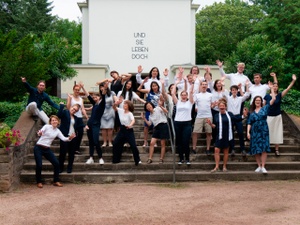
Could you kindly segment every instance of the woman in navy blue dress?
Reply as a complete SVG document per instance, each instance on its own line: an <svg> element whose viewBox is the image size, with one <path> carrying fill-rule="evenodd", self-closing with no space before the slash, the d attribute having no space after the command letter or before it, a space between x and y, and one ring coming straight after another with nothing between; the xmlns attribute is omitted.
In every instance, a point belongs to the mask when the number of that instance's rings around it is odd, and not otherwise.
<svg viewBox="0 0 300 225"><path fill-rule="evenodd" d="M216 163L215 168L211 171L212 173L220 171L219 167L220 159L220 153L222 149L223 151L223 172L227 172L227 164L229 152L229 148L233 140L232 119L234 119L234 117L232 113L231 112L227 112L227 100L224 98L220 98L218 102L219 113L215 114L213 121L214 121L214 125L208 118L207 122L211 127L215 129L216 136L214 153L215 163Z"/></svg>
<svg viewBox="0 0 300 225"><path fill-rule="evenodd" d="M272 98L264 107L263 104L263 100L261 96L256 96L253 101L250 109L251 113L247 122L247 136L250 141L250 154L255 156L256 161L259 167L254 172L261 173L268 173L265 167L267 156L267 152L270 152L269 135L269 131L267 121L267 117L269 110L271 104L272 106L275 100L275 96L273 86L273 84L269 83L269 86L271 90L271 94Z"/></svg>

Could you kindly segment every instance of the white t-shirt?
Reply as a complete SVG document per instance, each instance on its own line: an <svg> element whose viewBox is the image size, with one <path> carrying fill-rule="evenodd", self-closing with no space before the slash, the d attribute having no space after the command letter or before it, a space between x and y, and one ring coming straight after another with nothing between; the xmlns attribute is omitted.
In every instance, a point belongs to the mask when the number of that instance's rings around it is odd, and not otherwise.
<svg viewBox="0 0 300 225"><path fill-rule="evenodd" d="M125 99L123 99L123 101L119 106L119 108L123 108L123 105L125 100L129 100L129 92L127 91L126 90ZM131 100L133 103L133 100L138 100L139 98L139 97L133 90L132 94L132 98ZM122 93L122 91L119 91L117 97L120 97Z"/></svg>
<svg viewBox="0 0 300 225"><path fill-rule="evenodd" d="M133 116L132 112L125 113L125 110L120 108L117 108L120 120L121 125L127 126L131 124L130 123L134 120L134 116Z"/></svg>
<svg viewBox="0 0 300 225"><path fill-rule="evenodd" d="M210 118L212 117L211 108L212 98L212 94L208 92L203 93L202 91L194 96L195 106L197 109L197 118Z"/></svg>
<svg viewBox="0 0 300 225"><path fill-rule="evenodd" d="M150 113L149 120L149 122L153 124L155 128L159 123L167 123L167 119L162 109L159 106L154 108L154 112L152 113Z"/></svg>
<svg viewBox="0 0 300 225"><path fill-rule="evenodd" d="M180 121L182 122L187 121L191 121L191 112L193 104L189 101L181 102L183 101L178 100L176 106L176 110L175 121Z"/></svg>
<svg viewBox="0 0 300 225"><path fill-rule="evenodd" d="M251 97L250 104L252 104L253 99L257 96L261 96L263 100L265 96L267 91L270 90L269 86L266 84L261 84L257 85L255 84L253 85L249 88L249 93L250 91Z"/></svg>

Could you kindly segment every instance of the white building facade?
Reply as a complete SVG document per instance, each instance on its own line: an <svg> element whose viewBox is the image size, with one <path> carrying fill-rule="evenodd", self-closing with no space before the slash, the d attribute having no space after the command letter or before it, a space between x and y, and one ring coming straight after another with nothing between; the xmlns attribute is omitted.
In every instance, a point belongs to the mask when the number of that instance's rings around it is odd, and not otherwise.
<svg viewBox="0 0 300 225"><path fill-rule="evenodd" d="M195 64L195 14L199 6L192 4L192 0L86 0L86 3L78 3L83 15L82 25L83 29L82 46L82 64L108 64L111 70L116 70L122 73L129 73L137 71L137 65L143 65L144 72L148 72L152 67L156 66L161 70L168 68L175 64Z"/></svg>

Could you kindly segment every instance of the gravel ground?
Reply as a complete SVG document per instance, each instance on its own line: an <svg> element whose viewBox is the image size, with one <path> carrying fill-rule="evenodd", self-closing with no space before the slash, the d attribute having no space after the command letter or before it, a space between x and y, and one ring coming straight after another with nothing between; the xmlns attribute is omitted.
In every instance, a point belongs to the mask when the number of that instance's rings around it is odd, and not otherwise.
<svg viewBox="0 0 300 225"><path fill-rule="evenodd" d="M245 225L250 224L291 225L300 223L300 188L299 181L269 181L259 182L209 182L162 184L129 183L107 184L64 184L64 188L55 187L49 184L40 189L33 185L24 184L16 191L12 193L0 193L0 224L20 225L53 224L140 224L218 224L227 225L241 224Z"/></svg>

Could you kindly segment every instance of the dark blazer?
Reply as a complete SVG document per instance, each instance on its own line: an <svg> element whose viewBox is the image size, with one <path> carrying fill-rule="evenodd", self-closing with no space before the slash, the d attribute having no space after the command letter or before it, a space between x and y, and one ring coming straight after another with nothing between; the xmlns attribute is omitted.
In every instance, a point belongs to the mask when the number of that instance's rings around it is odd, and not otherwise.
<svg viewBox="0 0 300 225"><path fill-rule="evenodd" d="M60 119L61 120L59 128L63 134L63 135L67 137L69 132L70 126L71 116L69 110L64 110L64 104L60 104L60 107L58 113L57 111L57 115ZM79 118L74 115L75 125L74 123L74 128L75 130L81 127L85 126L81 121L80 123Z"/></svg>

